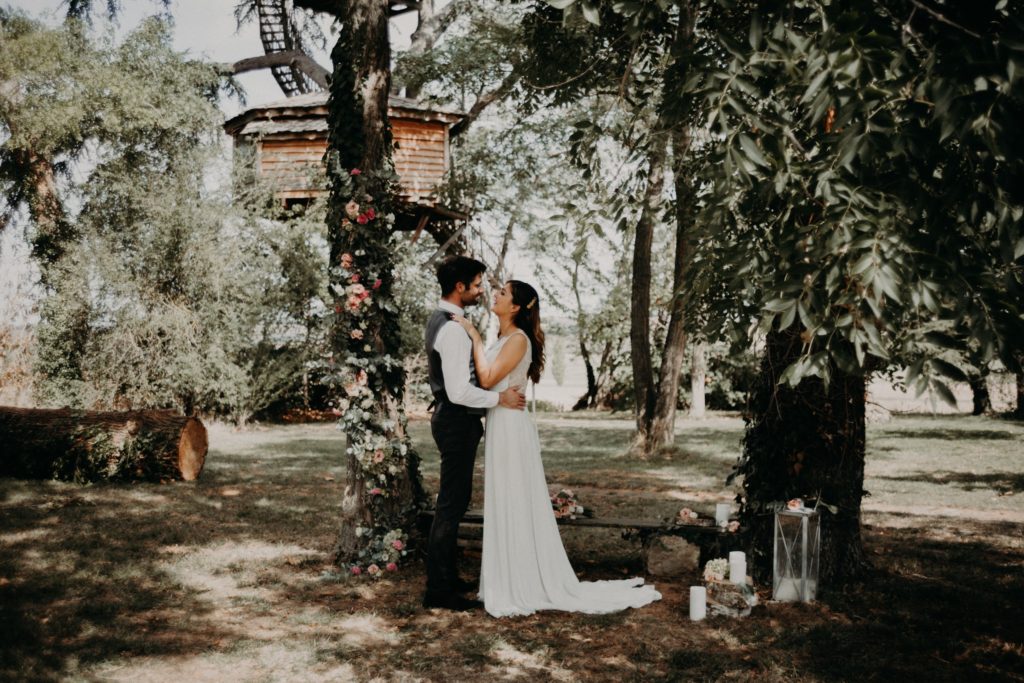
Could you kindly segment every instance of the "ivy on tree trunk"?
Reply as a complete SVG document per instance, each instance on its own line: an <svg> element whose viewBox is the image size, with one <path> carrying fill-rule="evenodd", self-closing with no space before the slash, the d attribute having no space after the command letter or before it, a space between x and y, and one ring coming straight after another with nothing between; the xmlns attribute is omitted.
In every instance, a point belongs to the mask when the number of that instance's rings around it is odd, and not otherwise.
<svg viewBox="0 0 1024 683"><path fill-rule="evenodd" d="M335 314L331 346L336 379L346 394L339 407L347 444L347 484L343 500L341 526L334 552L336 563L351 566L354 571L375 573L397 568L424 497L419 470L419 459L410 445L402 403L405 377L399 350L399 314L394 298L393 224L397 185L391 157L392 144L387 118L390 71L387 4L368 0L342 2L338 15L345 17L345 26L332 53L333 73L328 104L329 141L326 162L331 192L327 217L330 248L330 278Z"/></svg>
<svg viewBox="0 0 1024 683"><path fill-rule="evenodd" d="M828 386L819 377L806 377L795 387L778 383L782 372L802 355L804 340L795 325L783 331L774 330L768 335L759 377L751 395L743 453L732 476L743 475L741 516L751 533L753 574L763 583L771 579L774 511L785 507L786 501L799 497L811 505L819 502L822 519L820 579L827 584L844 582L859 577L867 567L861 539L860 520L865 458L865 377L846 374L833 367Z"/></svg>

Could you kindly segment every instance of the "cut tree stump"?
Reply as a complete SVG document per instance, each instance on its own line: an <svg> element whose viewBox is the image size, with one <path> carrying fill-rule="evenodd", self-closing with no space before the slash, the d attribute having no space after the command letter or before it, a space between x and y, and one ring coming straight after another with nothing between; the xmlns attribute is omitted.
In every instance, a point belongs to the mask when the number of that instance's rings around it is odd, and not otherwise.
<svg viewBox="0 0 1024 683"><path fill-rule="evenodd" d="M199 419L180 415L168 410L149 410L118 412L103 412L67 409L26 409L0 406L0 476L35 479L55 479L82 483L107 480L126 481L136 480L155 481L184 480L189 481L197 479L203 468L208 448L207 431Z"/></svg>

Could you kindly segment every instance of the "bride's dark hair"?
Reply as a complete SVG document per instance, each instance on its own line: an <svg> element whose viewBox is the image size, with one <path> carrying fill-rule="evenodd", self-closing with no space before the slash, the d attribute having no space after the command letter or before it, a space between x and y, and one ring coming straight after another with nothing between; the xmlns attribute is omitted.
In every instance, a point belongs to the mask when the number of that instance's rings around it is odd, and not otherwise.
<svg viewBox="0 0 1024 683"><path fill-rule="evenodd" d="M529 284L516 280L509 280L508 282L512 296L512 303L520 307L513 319L513 323L526 334L531 343L532 355L531 361L528 371L528 376L535 383L539 382L545 363L544 343L545 337L540 323L539 300L536 290Z"/></svg>

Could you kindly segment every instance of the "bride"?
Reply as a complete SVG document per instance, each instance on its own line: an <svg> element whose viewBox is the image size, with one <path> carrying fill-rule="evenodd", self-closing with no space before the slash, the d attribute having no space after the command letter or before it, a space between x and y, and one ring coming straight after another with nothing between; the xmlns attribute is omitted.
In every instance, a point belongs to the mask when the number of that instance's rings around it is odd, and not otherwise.
<svg viewBox="0 0 1024 683"><path fill-rule="evenodd" d="M497 407L487 411L485 438L485 476L483 552L479 594L487 612L496 617L531 614L539 610L558 610L589 613L606 613L645 605L662 597L653 586L643 584L643 578L589 582L579 582L565 552L549 498L536 428L528 412ZM492 309L499 319L499 339L486 352L477 329L465 318L455 317L473 339L473 355L479 386L499 391L512 384L525 387L527 378L538 381L544 364L544 335L541 329L537 293L531 285L511 279L497 293Z"/></svg>

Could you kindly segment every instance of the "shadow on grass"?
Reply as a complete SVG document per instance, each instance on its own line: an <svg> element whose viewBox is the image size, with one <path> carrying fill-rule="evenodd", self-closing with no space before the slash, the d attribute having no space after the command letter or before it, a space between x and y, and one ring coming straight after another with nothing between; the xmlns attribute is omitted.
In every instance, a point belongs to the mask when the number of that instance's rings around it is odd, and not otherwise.
<svg viewBox="0 0 1024 683"><path fill-rule="evenodd" d="M219 634L189 630L187 621L206 610L194 591L181 586L160 567L153 551L160 545L185 542L191 534L178 524L170 524L163 511L134 506L127 508L83 500L73 493L70 497L40 505L8 507L0 511L0 526L6 539L0 557L0 635L0 680L55 680L63 678L69 655L82 664L100 662L120 652L129 656L178 654L204 650ZM27 487L18 482L0 479L0 486L49 489L54 486L40 482ZM90 487L90 493L104 487Z"/></svg>
<svg viewBox="0 0 1024 683"><path fill-rule="evenodd" d="M928 439L948 441L1008 440L1020 440L1021 433L1009 430L974 429L934 428L932 429L897 430L879 430L875 437L891 438L895 437L919 439Z"/></svg>
<svg viewBox="0 0 1024 683"><path fill-rule="evenodd" d="M995 472L985 473L944 471L936 472L919 471L899 476L877 476L873 478L897 481L909 481L926 482L946 485L953 484L964 490L969 491L980 489L992 490L1002 492L1024 490L1024 473L1016 472Z"/></svg>

